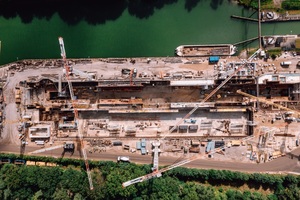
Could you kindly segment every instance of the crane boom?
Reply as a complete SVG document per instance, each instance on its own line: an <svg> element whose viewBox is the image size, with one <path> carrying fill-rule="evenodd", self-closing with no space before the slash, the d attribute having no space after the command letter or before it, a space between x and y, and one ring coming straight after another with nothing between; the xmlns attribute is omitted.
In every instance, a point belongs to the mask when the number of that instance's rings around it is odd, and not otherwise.
<svg viewBox="0 0 300 200"><path fill-rule="evenodd" d="M61 51L61 55L63 59L64 65L64 67L66 71L66 78L68 83L71 100L74 111L74 119L78 126L78 134L81 146L81 150L84 160L88 177L89 184L90 188L90 190L93 190L93 184L90 171L88 162L87 157L86 151L85 151L83 138L82 131L82 123L80 127L78 123L78 121L79 117L77 107L77 103L76 99L74 95L73 86L72 88L72 83L69 76L70 68L67 64L66 58L66 54L64 45L63 38L61 37L59 37L59 42Z"/></svg>
<svg viewBox="0 0 300 200"><path fill-rule="evenodd" d="M273 101L266 100L262 98L251 95L247 93L240 91L242 90L239 90L235 91L239 94L249 97L249 98L258 100L258 101L266 104L271 105L283 110L295 112L299 115L300 115L300 112L292 109L288 108L276 103L271 102Z"/></svg>
<svg viewBox="0 0 300 200"><path fill-rule="evenodd" d="M61 56L65 62L66 56L66 54L64 45L63 38L61 37L59 37L59 41L61 53Z"/></svg>
<svg viewBox="0 0 300 200"><path fill-rule="evenodd" d="M175 168L186 164L195 160L199 158L199 157L198 153L197 155L191 157L187 159L174 164L148 174L134 179L123 183L122 186L125 187L129 186L133 184L145 181L155 177L160 177L161 175L161 173L168 171Z"/></svg>

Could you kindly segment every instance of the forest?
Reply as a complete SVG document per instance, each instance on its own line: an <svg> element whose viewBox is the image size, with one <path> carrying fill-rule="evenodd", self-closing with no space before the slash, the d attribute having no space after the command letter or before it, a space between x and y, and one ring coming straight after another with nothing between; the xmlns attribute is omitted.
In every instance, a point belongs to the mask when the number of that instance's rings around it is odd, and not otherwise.
<svg viewBox="0 0 300 200"><path fill-rule="evenodd" d="M0 199L48 199L61 200L72 199L76 200L85 199L133 199L137 200L144 199L191 199L195 200L228 199L254 199L275 199L300 199L300 176L288 175L277 175L254 173L245 173L222 170L214 170L192 169L180 167L164 173L162 177L152 179L125 188L121 187L124 182L151 172L151 165L138 165L130 163L117 163L110 161L90 161L94 190L90 190L84 163L82 160L74 159L31 156L23 156L22 159L34 161L53 162L59 165L54 167L29 166L25 165L5 164L0 165ZM17 156L12 154L0 154L0 158L8 158L12 160L21 159Z"/></svg>

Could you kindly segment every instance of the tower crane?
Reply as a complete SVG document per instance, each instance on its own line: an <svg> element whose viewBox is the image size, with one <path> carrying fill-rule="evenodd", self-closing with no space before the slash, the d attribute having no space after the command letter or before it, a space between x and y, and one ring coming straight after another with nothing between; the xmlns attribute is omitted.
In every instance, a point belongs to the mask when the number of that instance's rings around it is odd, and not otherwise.
<svg viewBox="0 0 300 200"><path fill-rule="evenodd" d="M209 94L195 107L187 114L177 122L175 126L169 130L167 134L166 134L160 139L162 140L166 138L166 136L173 132L176 128L179 125L185 120L188 118L201 106L209 99L220 89L234 76L248 63L246 62L250 62L256 57L254 56L258 55L261 50L262 49L259 49L245 61L229 76L217 87ZM155 177L160 177L162 173L191 162L199 158L201 156L198 154L196 155L179 162L162 169L158 170L157 169L155 170L151 173L128 181L123 183L122 186L125 187L129 186L133 184L145 181ZM246 140L253 138L248 136ZM208 153L211 154L217 152L217 150L213 152Z"/></svg>
<svg viewBox="0 0 300 200"><path fill-rule="evenodd" d="M74 112L74 119L78 126L78 134L81 146L81 150L84 160L88 177L89 184L90 188L90 190L93 190L93 184L89 167L87 156L84 146L83 136L82 131L82 124L81 122L79 126L79 117L77 107L77 102L75 98L71 80L70 79L69 75L71 71L70 66L69 67L66 59L66 55L63 38L61 37L60 37L58 38L61 52L61 56L63 60L64 66L64 68L66 72L66 78L68 83L71 100Z"/></svg>

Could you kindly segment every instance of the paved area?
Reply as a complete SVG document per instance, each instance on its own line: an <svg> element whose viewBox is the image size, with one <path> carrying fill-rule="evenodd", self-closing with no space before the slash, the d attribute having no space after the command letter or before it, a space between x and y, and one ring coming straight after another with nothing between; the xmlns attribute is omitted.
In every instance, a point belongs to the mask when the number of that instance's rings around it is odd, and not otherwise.
<svg viewBox="0 0 300 200"><path fill-rule="evenodd" d="M298 148L286 156L276 159L271 162L259 164L253 163L245 163L234 161L222 161L221 163L217 160L206 159L202 159L196 160L184 166L186 167L198 168L207 169L219 169L239 171L248 172L256 172L279 173L290 173L288 172L300 173L300 160L299 162L300 149ZM137 163L144 164L148 164L152 163L152 157L149 155L144 156L136 154L133 154L125 151L123 152L104 152L98 153L88 154L89 159L96 160L110 160L115 161L117 160L117 156L121 155L130 156L131 161ZM172 164L180 160L185 159L190 155L178 155L178 157L161 157L159 163L163 166ZM19 146L15 145L0 145L0 152L14 152L18 154ZM41 154L42 155L57 157L60 157L62 153L62 149L58 149L52 151ZM68 154L70 153L65 153L63 157L79 158L79 152L75 151L73 155ZM26 147L26 152L30 152L40 148L37 147Z"/></svg>

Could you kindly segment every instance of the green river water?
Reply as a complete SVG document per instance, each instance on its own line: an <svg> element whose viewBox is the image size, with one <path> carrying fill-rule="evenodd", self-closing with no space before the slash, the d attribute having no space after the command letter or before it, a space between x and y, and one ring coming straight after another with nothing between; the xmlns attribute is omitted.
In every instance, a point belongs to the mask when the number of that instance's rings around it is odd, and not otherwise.
<svg viewBox="0 0 300 200"><path fill-rule="evenodd" d="M2 14L0 9L0 39L1 43L0 64L3 64L22 59L47 58L60 58L60 51L58 43L58 37L63 36L68 58L109 57L161 57L174 55L174 50L178 45L185 44L201 44L234 43L257 36L257 23L244 21L230 18L231 15L249 16L255 11L246 9L228 1L222 0L186 0L170 1L159 8L154 8L153 13L147 14L141 14L137 17L132 10L125 6L118 14L112 17L98 17L95 8L91 11L96 19L89 19L90 15L80 14L73 14L72 17L80 16L76 19L68 19L68 13L64 16L59 11L47 16L39 13L39 17L27 18L17 13L16 15L8 17ZM289 22L287 23L280 23L262 24L262 35L277 34L300 34L300 22ZM255 13L253 17L258 16Z"/></svg>

